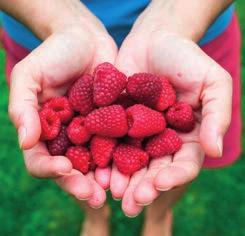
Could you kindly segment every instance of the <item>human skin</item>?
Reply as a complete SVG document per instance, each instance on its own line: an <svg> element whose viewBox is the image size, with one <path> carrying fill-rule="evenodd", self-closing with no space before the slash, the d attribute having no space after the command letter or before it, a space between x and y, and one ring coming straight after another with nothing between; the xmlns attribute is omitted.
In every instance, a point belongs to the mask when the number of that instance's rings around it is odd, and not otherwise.
<svg viewBox="0 0 245 236"><path fill-rule="evenodd" d="M100 62L107 61L114 63L117 67L128 75L138 71L144 71L168 76L178 91L181 99L198 108L201 100L203 109L199 111L200 123L192 133L183 136L184 144L182 150L174 156L164 157L152 162L149 168L140 171L130 178L122 175L114 167L110 182L111 191L115 198L123 198L122 208L126 214L130 216L137 215L142 209L142 205L146 205L153 201L162 191L184 184L196 177L201 168L204 152L212 156L222 156L222 139L230 121L231 107L231 80L229 74L201 51L195 44L218 14L232 1L213 1L175 0L164 1L156 0L152 2L137 20L131 32L125 40L118 54L116 46L100 22L78 1L59 0L49 1L6 1L0 0L0 8L8 12L27 25L44 43L23 60L15 66L11 76L9 113L18 131L21 149L23 149L27 169L31 175L38 177L52 177L65 190L79 199L89 199L88 204L96 208L101 206L105 200L105 193L101 186L107 187L110 176L110 169L96 171L95 176L91 172L86 176L71 168L71 163L64 157L50 157L44 145L38 142L40 134L40 126L38 116L38 103L46 100L51 97L64 94L67 88L72 82L71 78L75 78L85 72L89 72ZM95 177L98 183L101 178L103 183L96 184Z"/></svg>
<svg viewBox="0 0 245 236"><path fill-rule="evenodd" d="M232 91L232 84L230 75L220 66L203 52L196 44L200 39L210 24L221 11L231 3L231 1L218 1L174 0L164 1L154 0L139 17L135 23L130 33L124 41L119 51L116 61L116 66L127 75L141 71L167 76L177 91L179 100L189 103L196 109L197 123L195 130L186 134L180 134L184 142L181 150L174 155L162 157L151 161L149 167L142 169L130 177L121 174L114 165L112 170L110 187L113 197L117 199L122 199L122 208L125 214L131 217L138 215L142 210L144 206L151 204L161 193L168 194L168 190L189 183L197 176L201 169L205 153L213 157L221 157L223 149L223 138L229 126L231 117Z"/></svg>
<svg viewBox="0 0 245 236"><path fill-rule="evenodd" d="M67 192L80 200L86 200L89 206L94 208L98 208L102 206L106 199L105 191L101 186L107 188L109 184L110 172L110 168L96 170L96 172L85 175L72 168L70 161L63 156L50 156L47 149L44 144L39 141L41 131L38 113L39 104L54 96L64 95L71 83L83 73L90 73L96 65L105 61L114 63L117 53L117 48L114 42L107 32L102 24L78 1L74 0L44 1L33 1L18 0L14 1L0 1L0 8L10 13L30 27L35 34L44 41L43 43L15 66L12 72L10 80L10 89L9 114L18 131L20 147L23 149L25 164L28 172L33 176L41 178L53 178L57 184ZM95 178L101 181L96 182Z"/></svg>

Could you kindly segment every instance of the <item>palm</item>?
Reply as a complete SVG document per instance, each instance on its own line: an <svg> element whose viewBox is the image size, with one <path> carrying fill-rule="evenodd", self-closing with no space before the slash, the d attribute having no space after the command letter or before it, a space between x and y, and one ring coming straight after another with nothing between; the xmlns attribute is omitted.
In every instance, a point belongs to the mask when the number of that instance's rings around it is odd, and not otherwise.
<svg viewBox="0 0 245 236"><path fill-rule="evenodd" d="M122 197L122 208L127 215L137 215L142 209L142 205L148 205L160 194L159 190L165 191L174 187L186 184L196 177L201 168L204 156L203 147L207 153L214 156L220 154L217 146L211 131L215 128L210 121L218 117L212 116L213 107L219 104L221 106L228 105L222 103L213 96L207 88L213 85L213 78L224 75L223 71L191 41L184 40L177 36L164 34L160 30L148 36L146 33L135 33L130 35L124 42L118 56L117 65L121 70L129 74L141 71L149 72L155 74L167 76L177 91L178 100L184 101L192 105L197 111L198 123L193 132L186 134L180 134L184 142L180 151L173 156L166 156L151 162L150 166L136 173L130 178L121 177L116 169L113 170L111 184L112 192L115 196ZM115 186L114 179L118 182L123 182L124 190L118 194L118 190ZM219 93L221 88L216 85L213 91ZM200 109L202 104L204 109Z"/></svg>
<svg viewBox="0 0 245 236"><path fill-rule="evenodd" d="M19 131L25 122L25 139L20 142L22 147L29 150L24 150L25 163L30 174L39 177L48 177L55 178L56 182L66 191L79 199L88 199L89 205L97 207L103 204L106 198L106 195L103 187L107 188L110 176L110 169L98 170L94 174L91 172L85 176L74 169L68 159L63 156L58 156L54 157L50 156L46 147L39 140L41 130L37 110L38 104L44 102L51 97L58 96L65 94L72 81L84 73L90 73L93 67L99 63L109 61L113 63L116 53L116 48L110 37L105 34L95 37L79 29L79 31L61 32L49 37L43 44L31 53L14 68L11 79L11 87L10 114ZM95 179L101 180L99 185Z"/></svg>

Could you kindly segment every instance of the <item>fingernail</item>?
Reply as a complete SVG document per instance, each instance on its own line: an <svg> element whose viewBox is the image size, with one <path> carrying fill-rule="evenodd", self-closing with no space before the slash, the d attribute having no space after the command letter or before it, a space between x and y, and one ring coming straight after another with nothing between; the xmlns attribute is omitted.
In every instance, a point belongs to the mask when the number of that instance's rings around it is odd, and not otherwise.
<svg viewBox="0 0 245 236"><path fill-rule="evenodd" d="M115 201L120 201L122 199L118 198L112 197Z"/></svg>
<svg viewBox="0 0 245 236"><path fill-rule="evenodd" d="M165 192L163 191L168 191L172 188L170 187L166 188L162 188L156 187L157 190Z"/></svg>
<svg viewBox="0 0 245 236"><path fill-rule="evenodd" d="M134 218L138 216L138 214L134 215L130 215L132 216L125 214L126 217L130 218Z"/></svg>
<svg viewBox="0 0 245 236"><path fill-rule="evenodd" d="M223 140L221 136L219 136L217 140L217 144L219 151L219 157L222 157L223 151Z"/></svg>
<svg viewBox="0 0 245 236"><path fill-rule="evenodd" d="M69 173L65 172L67 173L60 172L57 172L57 175L63 176L67 176L71 175L70 171Z"/></svg>
<svg viewBox="0 0 245 236"><path fill-rule="evenodd" d="M102 208L104 205L103 203L102 205L98 206L91 206L90 204L90 207L97 210L98 209Z"/></svg>
<svg viewBox="0 0 245 236"><path fill-rule="evenodd" d="M23 144L23 143L26 137L27 131L25 127L21 126L18 130L19 144L19 146L22 150Z"/></svg>
<svg viewBox="0 0 245 236"><path fill-rule="evenodd" d="M147 206L151 204L152 204L153 201L151 201L147 203L137 203L138 206Z"/></svg>
<svg viewBox="0 0 245 236"><path fill-rule="evenodd" d="M76 197L77 199L81 201L86 201L90 199L88 198L84 198Z"/></svg>

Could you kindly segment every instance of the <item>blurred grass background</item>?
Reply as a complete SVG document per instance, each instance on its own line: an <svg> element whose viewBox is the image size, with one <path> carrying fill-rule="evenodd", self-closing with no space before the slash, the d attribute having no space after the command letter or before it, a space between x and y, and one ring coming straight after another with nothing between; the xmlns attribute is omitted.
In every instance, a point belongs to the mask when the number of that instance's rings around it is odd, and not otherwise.
<svg viewBox="0 0 245 236"><path fill-rule="evenodd" d="M0 138L0 236L11 236L16 235L27 236L36 235L34 236L54 235L67 236L78 235L81 223L84 216L74 201L67 194L63 192L50 180L41 180L35 179L27 175L25 171L22 155L18 148L17 142L16 133L7 116L8 90L5 82L4 73L4 52L0 50L0 123L1 127ZM237 163L232 166L217 170L203 170L199 177L192 185L189 190L175 208L174 236L194 236L198 235L209 236L245 236L245 183L244 179L245 167L245 159L241 158ZM125 217L120 209L120 203L112 201L109 195L109 200L112 210L111 230L113 236L123 236L121 235L134 236L139 235L143 220L143 214L134 219L129 219ZM245 37L245 0L237 0L237 7L240 19L243 36ZM244 79L245 76L245 60L243 60L243 68L242 73ZM245 119L245 105L242 106L243 119ZM245 56L245 47L243 44L242 55ZM245 137L243 134L243 147L245 143ZM243 89L245 89L245 84L243 81Z"/></svg>

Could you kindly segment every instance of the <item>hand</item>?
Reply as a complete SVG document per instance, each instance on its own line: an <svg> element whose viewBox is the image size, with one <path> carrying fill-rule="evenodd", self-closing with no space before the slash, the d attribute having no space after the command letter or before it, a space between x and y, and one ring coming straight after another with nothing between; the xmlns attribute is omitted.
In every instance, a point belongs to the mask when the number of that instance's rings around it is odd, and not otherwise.
<svg viewBox="0 0 245 236"><path fill-rule="evenodd" d="M166 156L152 161L149 167L141 170L136 173L130 178L120 174L115 167L112 169L111 180L111 189L112 195L116 198L122 198L122 208L126 215L131 216L135 216L139 214L145 205L150 204L159 195L161 191L166 191L178 186L185 184L193 180L198 174L202 166L204 156L204 152L211 156L222 156L222 145L224 135L229 125L231 116L231 109L232 87L230 75L207 55L193 42L176 33L169 33L163 30L155 27L151 28L152 21L146 21L147 15L136 24L132 31L125 40L119 52L116 62L116 66L122 71L129 75L138 72L149 72L154 74L167 76L176 89L178 94L178 100L184 101L192 105L197 110L198 124L193 132L186 134L181 134L184 143L180 151L172 156Z"/></svg>
<svg viewBox="0 0 245 236"><path fill-rule="evenodd" d="M24 150L24 157L27 170L32 176L43 178L53 178L64 190L73 195L80 200L88 200L88 204L95 208L100 207L105 202L106 196L105 191L101 186L108 189L110 176L110 168L96 170L95 174L91 173L84 175L72 168L70 161L63 156L50 156L46 147L39 139L41 131L38 113L39 103L44 102L51 97L63 95L72 82L83 73L91 72L94 67L99 63L106 61L113 63L117 52L117 49L113 41L101 24L94 18L86 16L86 24L81 24L78 20L77 24L70 25L51 34L41 45L15 66L11 74L10 89L9 114L18 131L20 147Z"/></svg>

